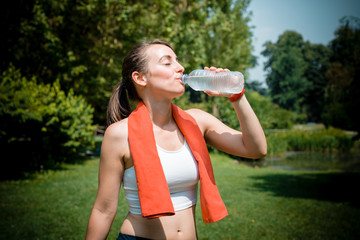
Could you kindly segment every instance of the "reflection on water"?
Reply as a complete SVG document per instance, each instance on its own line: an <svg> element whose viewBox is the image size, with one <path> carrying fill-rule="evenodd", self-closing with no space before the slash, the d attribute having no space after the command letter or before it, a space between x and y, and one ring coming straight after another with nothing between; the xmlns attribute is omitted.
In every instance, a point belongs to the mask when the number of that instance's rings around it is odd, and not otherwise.
<svg viewBox="0 0 360 240"><path fill-rule="evenodd" d="M348 153L333 153L311 152L287 152L284 158L271 158L252 163L253 166L262 167L275 168L279 169L300 170L306 170L310 171L319 170L335 170L356 171L360 171L360 154Z"/></svg>

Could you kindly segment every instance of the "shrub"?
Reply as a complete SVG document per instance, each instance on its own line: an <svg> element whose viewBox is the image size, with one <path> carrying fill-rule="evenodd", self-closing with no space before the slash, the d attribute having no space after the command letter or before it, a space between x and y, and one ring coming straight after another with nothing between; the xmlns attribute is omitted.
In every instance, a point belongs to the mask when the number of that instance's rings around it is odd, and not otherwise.
<svg viewBox="0 0 360 240"><path fill-rule="evenodd" d="M3 161L11 168L6 169L6 173L11 173L50 167L54 167L59 163L72 161L82 148L87 146L92 143L93 137L93 132L95 127L92 123L92 118L93 110L85 101L82 97L74 95L73 90L66 94L61 90L59 82L51 84L37 84L36 78L28 79L21 77L20 71L11 66L1 75L0 92L0 143L6 154L10 157Z"/></svg>
<svg viewBox="0 0 360 240"><path fill-rule="evenodd" d="M266 133L267 137L268 149L268 156L280 155L287 151L326 151L330 152L339 151L349 151L353 148L354 144L352 136L339 129L331 128L310 131L302 130L304 131L297 130L293 131L269 132Z"/></svg>
<svg viewBox="0 0 360 240"><path fill-rule="evenodd" d="M281 156L286 152L288 147L288 143L282 132L273 132L265 131L266 139L268 148L267 155L269 157L277 156Z"/></svg>
<svg viewBox="0 0 360 240"><path fill-rule="evenodd" d="M314 131L293 131L288 133L287 136L288 140L289 150L302 151L337 151L335 150L344 151L348 151L352 148L353 144L352 137L341 130L330 127L331 128Z"/></svg>
<svg viewBox="0 0 360 240"><path fill-rule="evenodd" d="M291 129L294 123L299 123L304 121L304 117L298 114L281 108L272 103L270 98L263 96L256 92L251 90L246 90L246 97L248 100L259 120L261 124L264 129ZM239 123L236 115L230 102L225 98L215 98L215 103L219 112L219 118L226 124L235 129L239 129Z"/></svg>

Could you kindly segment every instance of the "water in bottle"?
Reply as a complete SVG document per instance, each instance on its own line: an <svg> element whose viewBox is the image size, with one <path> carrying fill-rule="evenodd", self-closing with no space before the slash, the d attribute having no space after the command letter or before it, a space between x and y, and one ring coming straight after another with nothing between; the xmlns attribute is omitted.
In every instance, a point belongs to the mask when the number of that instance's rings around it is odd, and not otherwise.
<svg viewBox="0 0 360 240"><path fill-rule="evenodd" d="M193 71L189 74L183 74L182 81L187 84L193 89L197 91L202 91L207 90L214 91L218 91L226 93L239 93L243 90L244 86L244 75L240 72L234 71L222 72L216 73L215 71L205 70L198 69Z"/></svg>

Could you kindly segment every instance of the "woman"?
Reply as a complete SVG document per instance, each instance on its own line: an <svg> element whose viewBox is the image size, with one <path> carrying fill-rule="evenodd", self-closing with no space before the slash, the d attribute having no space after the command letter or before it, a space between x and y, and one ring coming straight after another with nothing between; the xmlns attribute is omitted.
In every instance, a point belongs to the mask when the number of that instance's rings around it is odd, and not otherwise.
<svg viewBox="0 0 360 240"><path fill-rule="evenodd" d="M267 153L266 139L260 124L244 94L234 95L211 91L204 91L211 96L229 97L239 120L242 132L230 128L208 113L194 108L183 112L172 105L172 99L180 96L186 91L181 79L184 70L172 48L168 43L159 40L137 46L124 58L122 77L122 83L117 85L109 102L108 115L109 126L104 136L100 160L98 194L89 221L86 239L105 239L113 222L117 209L119 190L123 182L127 202L129 206L129 212L122 225L118 239L197 239L194 214L197 201L197 183L200 177L200 193L204 222L210 214L208 222L216 221L227 215L220 198L215 204L221 205L213 208L212 196L206 200L206 196L218 190L206 190L207 187L214 187L212 173L200 173L213 170L210 164L200 162L196 143L192 143L193 138L200 141L205 139L206 143L222 151L235 155L250 158L261 158ZM167 188L161 187L158 192L149 189L163 183L158 175L165 175ZM131 114L128 98L140 102L136 110ZM168 203L167 197L161 198L170 192L170 206L157 215L157 210ZM204 69L218 72L230 70L212 67ZM152 161L157 157L162 163L156 168ZM191 122L195 123L196 127L181 127ZM187 137L194 133L193 128L202 136ZM152 148L156 148L155 156L147 157L148 152L154 153ZM146 194L154 195L152 200L147 200ZM148 176L147 180L141 180L142 174ZM218 208L222 215L216 216ZM149 127L144 127L149 121ZM150 204L147 210L145 204ZM160 199L155 198L158 193ZM190 121L183 120L182 116ZM141 172L141 167L146 170ZM150 213L146 216L148 209Z"/></svg>

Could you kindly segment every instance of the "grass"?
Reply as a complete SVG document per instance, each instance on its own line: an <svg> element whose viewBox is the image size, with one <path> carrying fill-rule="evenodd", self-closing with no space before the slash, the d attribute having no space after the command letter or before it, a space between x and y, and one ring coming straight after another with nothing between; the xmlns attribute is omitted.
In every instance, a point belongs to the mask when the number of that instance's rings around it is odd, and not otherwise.
<svg viewBox="0 0 360 240"><path fill-rule="evenodd" d="M197 207L197 223L199 239L340 239L360 239L360 199L357 195L360 173L356 172L324 171L311 172L253 168L238 164L226 156L219 154L212 154L213 163L218 187L229 212L229 216L219 222L211 224L202 223L200 206ZM88 219L96 196L97 184L98 159L88 161L80 165L65 165L63 170L46 172L27 180L9 181L0 182L0 239L84 239ZM121 191L118 212L108 239L116 239L121 223L127 212L123 191Z"/></svg>

